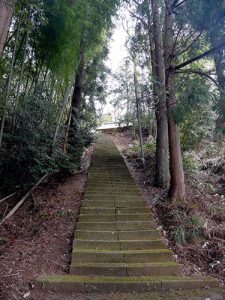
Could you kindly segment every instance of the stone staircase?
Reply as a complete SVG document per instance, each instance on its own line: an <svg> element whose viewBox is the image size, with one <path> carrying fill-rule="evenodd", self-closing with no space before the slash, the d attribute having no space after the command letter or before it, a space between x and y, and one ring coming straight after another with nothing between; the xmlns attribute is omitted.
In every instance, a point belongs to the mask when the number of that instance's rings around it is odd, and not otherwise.
<svg viewBox="0 0 225 300"><path fill-rule="evenodd" d="M100 293L123 292L138 292L167 291L173 289L195 289L208 287L217 288L219 284L216 280L209 278L191 278L182 276L180 265L176 263L172 251L168 249L160 236L160 232L156 228L152 215L145 200L142 198L141 194L130 175L128 170L119 152L109 136L101 134L96 144L89 173L87 187L84 200L81 207L77 223L74 237L72 259L70 269L70 275L62 276L42 276L37 279L36 287L48 291L79 293L96 292Z"/></svg>

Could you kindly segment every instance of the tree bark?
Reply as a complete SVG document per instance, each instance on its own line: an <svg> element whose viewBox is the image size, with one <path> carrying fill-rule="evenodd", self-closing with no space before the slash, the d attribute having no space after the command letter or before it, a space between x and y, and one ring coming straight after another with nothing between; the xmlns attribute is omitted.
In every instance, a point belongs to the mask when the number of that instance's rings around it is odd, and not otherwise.
<svg viewBox="0 0 225 300"><path fill-rule="evenodd" d="M23 59L21 69L19 80L17 88L15 103L15 109L13 117L12 128L12 132L14 132L18 110L19 100L20 92L23 78L25 65L26 55L26 53L28 41L29 32L27 30L25 42L23 55Z"/></svg>
<svg viewBox="0 0 225 300"><path fill-rule="evenodd" d="M165 0L165 53L166 75L166 84L167 98L168 118L169 140L170 159L171 179L171 183L170 190L169 194L173 201L183 201L185 198L185 189L184 176L182 156L181 151L179 134L179 130L176 124L172 115L172 109L176 106L175 87L175 76L174 67L175 63L174 54L174 48L173 25L173 21L172 10L173 0Z"/></svg>
<svg viewBox="0 0 225 300"><path fill-rule="evenodd" d="M72 115L76 117L80 114L79 113L82 101L82 93L84 74L84 51L82 50L80 54L80 61L78 69L76 74L75 81L74 89L72 99Z"/></svg>
<svg viewBox="0 0 225 300"><path fill-rule="evenodd" d="M63 145L63 149L64 153L67 153L68 149L68 145L69 131L70 126L71 122L72 114L72 107L71 105L69 112L68 118L67 119L66 128L64 141Z"/></svg>
<svg viewBox="0 0 225 300"><path fill-rule="evenodd" d="M68 103L70 99L71 92L74 80L74 77L73 77L70 84L69 85L64 96L61 108L59 114L59 116L57 120L57 123L54 135L53 144L53 148L55 147L57 140L60 127L64 112Z"/></svg>
<svg viewBox="0 0 225 300"><path fill-rule="evenodd" d="M136 108L137 117L139 133L139 140L141 152L141 158L144 163L144 158L143 141L142 130L141 119L140 104L140 100L138 94L138 84L137 73L137 69L136 58L134 57L132 57L134 70L134 88L135 92Z"/></svg>
<svg viewBox="0 0 225 300"><path fill-rule="evenodd" d="M13 15L14 7L14 1L12 0L7 1L5 0L0 0L0 55L2 54L7 37L8 31L11 21Z"/></svg>
<svg viewBox="0 0 225 300"><path fill-rule="evenodd" d="M215 65L218 83L220 95L218 105L219 116L217 120L216 121L216 127L219 129L225 129L225 66L224 51L225 50L221 49L218 51L213 53L213 57ZM216 44L218 44L218 38L213 30L210 35L210 41L213 48Z"/></svg>
<svg viewBox="0 0 225 300"><path fill-rule="evenodd" d="M13 74L14 65L16 52L19 36L21 25L21 16L20 16L16 35L14 47L13 52L10 69L7 85L6 93L5 97L5 101L4 105L2 119L1 118L0 136L0 149L2 148L2 144L4 131L6 118L7 114L7 106L8 104L11 85Z"/></svg>
<svg viewBox="0 0 225 300"><path fill-rule="evenodd" d="M156 119L157 125L156 148L156 185L163 188L168 188L170 183L169 162L168 130L166 100L165 77L164 53L163 49L162 32L162 27L160 23L160 18L159 11L158 0L151 0L152 13L153 17L153 31L154 43L155 49L151 51L152 53L152 66L154 85L154 90L156 106Z"/></svg>
<svg viewBox="0 0 225 300"><path fill-rule="evenodd" d="M78 67L76 71L75 78L74 88L71 101L71 113L69 117L71 121L68 121L69 126L68 128L69 132L67 140L68 140L68 144L73 145L76 132L79 126L80 118L80 111L82 102L83 94L83 85L85 66L85 50L84 44L81 40L80 51L80 57Z"/></svg>

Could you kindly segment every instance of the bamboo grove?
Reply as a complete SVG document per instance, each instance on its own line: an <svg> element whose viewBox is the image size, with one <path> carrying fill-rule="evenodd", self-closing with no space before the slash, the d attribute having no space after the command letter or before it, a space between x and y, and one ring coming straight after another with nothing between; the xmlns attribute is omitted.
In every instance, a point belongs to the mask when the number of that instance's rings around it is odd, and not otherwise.
<svg viewBox="0 0 225 300"><path fill-rule="evenodd" d="M79 167L80 161L84 147L91 141L90 130L95 126L96 120L94 104L95 98L102 99L105 69L103 61L107 53L107 42L110 32L112 16L115 12L117 1L85 1L69 1L65 0L45 1L27 1L19 0L10 2L0 1L0 8L3 13L1 31L1 63L0 67L1 77L1 93L0 104L1 120L0 143L1 158L0 165L1 189L8 189L19 187L33 183L46 173L53 173L63 170L67 172L72 172Z"/></svg>
<svg viewBox="0 0 225 300"><path fill-rule="evenodd" d="M223 0L126 0L122 1L112 0L56 0L52 1L0 0L0 9L3 13L0 22L0 56L1 90L0 106L1 120L0 143L0 168L1 188L8 190L31 184L47 173L54 173L63 170L70 173L79 166L84 147L90 143L91 139L90 131L98 124L95 106L96 101L104 101L106 94L106 68L104 62L107 57L113 17L121 6L129 13L134 25L131 32L126 28L128 38L126 44L129 55L116 77L119 86L111 92L115 95L114 106L126 106L125 120L127 124L145 121L156 134L156 185L169 190L170 197L175 201L185 199L185 185L183 165L183 149L196 143L197 138L188 143L184 141L191 129L197 137L204 135L204 131L210 131L211 135L222 133L224 129L225 108L224 101L225 78L224 61L225 35L225 6ZM208 125L210 119L214 125ZM205 128L200 132L203 123Z"/></svg>

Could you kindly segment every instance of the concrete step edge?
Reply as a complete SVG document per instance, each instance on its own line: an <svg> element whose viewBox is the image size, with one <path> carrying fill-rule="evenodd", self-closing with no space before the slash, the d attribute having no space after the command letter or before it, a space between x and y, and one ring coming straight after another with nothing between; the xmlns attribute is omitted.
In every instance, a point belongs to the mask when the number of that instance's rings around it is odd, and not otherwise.
<svg viewBox="0 0 225 300"><path fill-rule="evenodd" d="M104 254L110 254L114 255L119 254L142 254L149 253L147 254L165 253L169 253L173 254L173 251L170 250L166 248L165 249L161 249L143 250L100 250L78 249L74 248L72 252L75 253L83 253Z"/></svg>
<svg viewBox="0 0 225 300"><path fill-rule="evenodd" d="M92 276L61 275L46 275L44 276L39 276L35 283L35 289L46 291L51 291L67 293L68 292L79 292L83 293L90 292L104 292L108 293L117 292L128 292L154 291L183 290L193 289L214 288L219 288L219 281L211 278L196 278L176 276L150 276L134 277L132 276L128 277Z"/></svg>
<svg viewBox="0 0 225 300"><path fill-rule="evenodd" d="M173 267L180 266L179 263L167 261L169 262L164 262L144 263L100 263L102 262L96 263L85 263L72 262L71 267L97 267L106 268L115 267L120 268L124 267L129 268L135 268L158 267L168 267L175 266Z"/></svg>

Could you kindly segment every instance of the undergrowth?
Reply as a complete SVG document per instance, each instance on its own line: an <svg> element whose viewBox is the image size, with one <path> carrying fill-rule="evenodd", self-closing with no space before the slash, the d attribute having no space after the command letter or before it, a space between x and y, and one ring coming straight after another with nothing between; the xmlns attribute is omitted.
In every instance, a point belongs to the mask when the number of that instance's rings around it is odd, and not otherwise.
<svg viewBox="0 0 225 300"><path fill-rule="evenodd" d="M168 236L171 241L180 244L191 243L197 240L197 239L206 237L206 233L204 227L204 221L201 217L196 215L193 209L184 204L178 206L168 201L168 199L162 201L162 199L156 202L155 205L158 214L159 214L163 227L167 229Z"/></svg>

